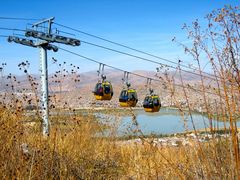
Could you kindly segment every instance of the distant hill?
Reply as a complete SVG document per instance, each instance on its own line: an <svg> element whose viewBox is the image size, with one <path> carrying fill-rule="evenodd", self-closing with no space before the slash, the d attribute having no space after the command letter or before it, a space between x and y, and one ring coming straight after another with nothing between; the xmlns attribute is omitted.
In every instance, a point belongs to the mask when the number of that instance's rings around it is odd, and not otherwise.
<svg viewBox="0 0 240 180"><path fill-rule="evenodd" d="M94 89L95 85L100 78L98 76L96 71L87 72L78 74L70 74L58 73L57 75L53 74L49 74L49 89L50 95L55 95L55 103L57 102L60 104L66 104L70 106L89 106L93 104L108 105L110 102L96 102L92 93L93 88ZM11 80L6 78L2 79L0 90L3 92L11 92L12 84L15 92L22 93L32 93L34 88L36 87L38 91L38 97L40 88L39 81L39 76L33 74L35 85L31 86L27 76L17 76L15 80ZM107 69L104 71L108 81L112 83L114 90L114 96L111 101L111 105L118 105L118 99L120 92L123 87L122 79L123 77L123 72ZM134 88L137 89L140 102L143 100L148 91L147 90L146 85L147 79L130 74L129 77L129 81ZM163 84L164 82L160 82L152 81L152 88L156 91L154 92L158 94L162 97L162 101L166 104L170 103L171 96L169 92ZM185 84L198 85L200 81L200 77L192 74L182 73L182 77ZM152 78L162 80L158 77L164 77L164 73L158 73L158 76L156 76L156 72L151 71L138 70L131 73L133 73ZM168 77L174 77L174 81L176 84L180 84L180 77L179 73L172 72L168 72ZM175 88L180 89L176 92L180 94L182 88L180 86ZM206 85L210 80L205 80Z"/></svg>

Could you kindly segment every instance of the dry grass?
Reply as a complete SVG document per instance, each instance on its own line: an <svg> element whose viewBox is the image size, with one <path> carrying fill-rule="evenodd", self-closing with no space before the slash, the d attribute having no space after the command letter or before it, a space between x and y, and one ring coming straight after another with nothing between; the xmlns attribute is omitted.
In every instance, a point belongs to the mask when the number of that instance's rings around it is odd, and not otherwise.
<svg viewBox="0 0 240 180"><path fill-rule="evenodd" d="M191 146L167 147L156 146L152 143L148 142L143 139L143 143L121 144L115 137L102 138L96 135L102 132L102 126L91 116L63 117L60 122L63 122L65 117L69 124L59 123L52 124L52 134L47 138L43 137L39 128L35 128L38 124L31 126L21 122L25 115L15 114L6 109L1 109L0 140L1 147L0 158L1 163L0 172L1 179L11 179L15 178L22 179L102 179L155 179L159 178L166 179L173 179L177 178L186 179L214 179L218 178L229 179L233 179L236 175L234 171L234 165L231 151L228 139L223 139L216 141L212 141L200 145L197 143Z"/></svg>
<svg viewBox="0 0 240 180"><path fill-rule="evenodd" d="M36 179L61 178L81 178L106 177L104 178L118 177L121 169L118 163L118 158L115 157L114 150L116 147L106 139L96 137L95 134L100 130L97 123L94 123L90 117L87 119L76 118L71 125L64 125L62 124L53 126L51 135L47 138L43 137L40 130L36 131L37 128L33 126L29 127L27 124L19 123L22 119L7 110L1 110L1 131L0 135L1 149L0 158L2 163L0 169L1 179L10 179L17 177L21 179L32 178ZM67 121L73 121L70 117Z"/></svg>

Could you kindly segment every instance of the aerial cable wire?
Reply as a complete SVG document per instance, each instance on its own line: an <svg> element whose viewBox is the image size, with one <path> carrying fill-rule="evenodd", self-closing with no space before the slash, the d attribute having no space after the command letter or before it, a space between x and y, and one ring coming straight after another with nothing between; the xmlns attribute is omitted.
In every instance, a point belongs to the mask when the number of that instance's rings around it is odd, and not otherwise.
<svg viewBox="0 0 240 180"><path fill-rule="evenodd" d="M59 47L57 48L59 49L66 52L77 56L92 62L96 63L101 64L112 69L118 70L119 71L126 72L133 75L143 78L148 79L150 78L153 82L154 81L161 82L162 84L162 81L158 79L152 78L146 76L131 72L129 72L125 70L109 65L96 60L82 55L78 53L73 52L69 50ZM176 86L184 88L187 88L195 91L202 92L210 94L219 96L220 95L212 92L204 91L187 86L184 86L180 84L173 84Z"/></svg>
<svg viewBox="0 0 240 180"><path fill-rule="evenodd" d="M166 64L156 61L150 59L135 55L125 52L114 49L104 46L89 42L82 40L81 41L81 42L86 44L100 48L111 51L122 54L139 59L145 61L153 63L159 65L167 67L174 69L178 68L177 67L170 65ZM215 81L218 80L215 78L222 78L217 76L216 77L211 74L206 73L202 71L201 72L209 75L201 75L195 72L190 71L183 69L182 70L182 71L188 73L198 76L200 76L211 79ZM6 30L19 31L25 32L27 30L20 29L8 28L0 27L0 29ZM180 64L181 67L183 65L181 64ZM199 71L201 70L196 70ZM179 66L179 64L177 65Z"/></svg>
<svg viewBox="0 0 240 180"><path fill-rule="evenodd" d="M29 21L38 21L43 19L28 18L24 18L12 17L11 17L0 17L0 19L5 20L16 20Z"/></svg>
<svg viewBox="0 0 240 180"><path fill-rule="evenodd" d="M136 49L125 45L120 43L115 42L102 37L91 34L74 28L70 28L72 27L67 26L54 22L54 24L58 25L58 26L66 28L77 32L94 38L99 39L106 42L122 47L132 50L136 52L138 52L152 57L165 61L173 64L178 65L178 63L173 61L173 60L168 59L164 58L148 53L141 50ZM197 69L188 66L188 65L181 64L182 67L196 71L195 70ZM215 78L215 76L213 74L205 72L202 71L202 73L206 74ZM199 71L198 69L197 71Z"/></svg>
<svg viewBox="0 0 240 180"><path fill-rule="evenodd" d="M8 38L9 36L4 35L0 35L0 37L4 38Z"/></svg>
<svg viewBox="0 0 240 180"><path fill-rule="evenodd" d="M164 61L169 62L173 64L178 65L178 63L171 60L154 55L137 49L121 44L107 39L105 38L100 37L83 31L78 30L74 28L57 23L54 22L54 24L55 24L62 27L78 32L86 35L89 36L102 40L106 42L120 46L137 52L153 57ZM17 20L43 20L41 19L23 18L8 17L0 17L0 19ZM200 71L194 68L192 68L187 65L181 64L180 66L196 71ZM24 31L26 30L18 29L4 28L0 28L0 29L7 30L20 31ZM207 74L208 76L204 76L210 78L209 76L213 76L212 77L212 78L216 78L214 75L203 71L201 71L203 74ZM162 63L155 61L159 64L164 64ZM186 72L190 72L192 71L188 71L184 70ZM174 66L171 66L167 65L167 66L172 67ZM196 73L195 73L196 75L200 75ZM90 45L94 45L93 43ZM97 46L100 47L100 46L101 45ZM103 45L102 48L104 47ZM216 77L219 78L221 77ZM86 41L85 43L87 43ZM108 50L110 50L109 48ZM191 72L193 73L195 72ZM165 65L166 67L166 64Z"/></svg>
<svg viewBox="0 0 240 180"><path fill-rule="evenodd" d="M10 28L0 27L1 30L16 31L18 31L25 32L26 30L15 28Z"/></svg>
<svg viewBox="0 0 240 180"><path fill-rule="evenodd" d="M177 67L172 66L162 63L152 60L138 56L124 52L117 50L107 47L92 43L85 41L80 41L83 43L91 45L102 48L108 50L112 51L126 55L136 58L146 61L160 65L175 69L179 68ZM220 78L222 77L218 77L216 76L215 78L204 75L201 75L197 73L189 71L182 69L180 70L187 73L190 73L194 75L200 76L211 79L214 81L215 81L219 80L216 78ZM19 29L15 29L0 27L0 29L6 30L21 31L25 32L26 30ZM178 64L178 66L181 66L181 64ZM5 37L7 36L3 36L1 37Z"/></svg>
<svg viewBox="0 0 240 180"><path fill-rule="evenodd" d="M141 75L136 73L130 72L127 71L113 66L106 64L105 64L101 62L85 56L79 54L71 51L69 50L64 49L64 48L59 47L57 48L61 50L77 56L92 62L104 65L105 66L119 71L126 72L129 74L131 74L142 78L149 79L149 77ZM158 79L150 78L151 79L154 81L161 82L162 82L162 81ZM195 90L193 91L203 92L203 91L196 89L195 89L191 87L190 89ZM180 87L184 87L186 88L185 86L178 84L173 84ZM211 92L206 92L209 94L217 95L219 95ZM0 36L1 37L7 37L9 36L1 35ZM9 29L8 27L7 29Z"/></svg>
<svg viewBox="0 0 240 180"><path fill-rule="evenodd" d="M145 58L135 55L121 51L117 50L107 47L93 43L82 40L81 41L81 42L86 44L101 48L112 51L118 53L126 55L132 57L145 61L146 61L156 64L168 67L174 69L178 68L177 67L170 65L169 65L156 61L146 58ZM184 72L199 76L200 76L200 74L190 71L184 69L180 69ZM213 80L217 80L216 79L210 76L202 75L203 77L208 78Z"/></svg>
<svg viewBox="0 0 240 180"><path fill-rule="evenodd" d="M163 66L169 67L170 68L177 69L177 67L166 64L156 61L146 58L141 57L139 56L124 52L107 47L93 43L81 40L81 42L86 44L101 48L111 51L119 53L136 58L142 60L157 64ZM219 80L216 78L222 78L217 76L211 77L209 77L214 75L210 74L209 76L203 75L201 75L197 73L190 71L184 70L186 69L180 69L184 72L192 74L198 76L200 76L211 79L215 81ZM27 30L18 29L14 28L10 28L0 27L0 29L7 30L17 31L21 31L25 32ZM178 66L182 66L183 65L178 63ZM206 74L205 72L198 70L199 71ZM104 37L103 39L105 40Z"/></svg>

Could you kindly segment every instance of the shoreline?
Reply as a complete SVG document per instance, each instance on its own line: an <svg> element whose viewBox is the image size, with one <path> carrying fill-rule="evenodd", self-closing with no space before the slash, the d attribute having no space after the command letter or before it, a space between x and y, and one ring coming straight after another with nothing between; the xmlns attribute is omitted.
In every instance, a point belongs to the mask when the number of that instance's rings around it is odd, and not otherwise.
<svg viewBox="0 0 240 180"><path fill-rule="evenodd" d="M144 108L142 107L82 107L78 108L75 108L75 110L98 110L96 111L105 110L132 110L130 109L135 110L144 110ZM178 110L180 109L176 107L166 106L162 107L164 106L161 107L159 113L163 107L163 109L166 109L174 110ZM206 112L194 110L192 112L194 113L205 114ZM190 111L186 108L184 109L181 110L183 111ZM69 109L64 109L67 110Z"/></svg>
<svg viewBox="0 0 240 180"><path fill-rule="evenodd" d="M118 143L121 145L135 145L133 144L141 145L145 143L151 144L155 146L164 147L170 147L189 146L193 146L198 142L202 143L206 143L214 140L214 139L218 141L219 139L224 138L230 138L230 131L224 133L224 129L221 129L217 130L213 133L210 132L210 129L206 130L200 129L195 131L197 132L192 131L186 132L173 134L167 135L161 134L159 137L158 135L154 136L133 136L130 138L123 137L119 137ZM240 133L238 133L238 137L240 138Z"/></svg>

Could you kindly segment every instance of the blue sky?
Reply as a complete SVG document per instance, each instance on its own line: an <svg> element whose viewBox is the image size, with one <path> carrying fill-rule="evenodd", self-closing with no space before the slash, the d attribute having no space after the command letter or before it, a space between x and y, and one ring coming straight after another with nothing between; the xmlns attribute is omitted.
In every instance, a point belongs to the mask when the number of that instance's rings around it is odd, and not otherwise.
<svg viewBox="0 0 240 180"><path fill-rule="evenodd" d="M70 0L66 1L60 0L46 0L36 1L23 0L19 1L15 0L2 1L0 8L0 17L7 17L34 18L40 19L55 16L55 22L81 30L85 32L100 36L113 41L172 60L177 61L178 58L184 59L185 64L192 62L191 58L185 55L182 48L170 41L175 36L181 41L185 41L186 33L180 29L184 23L189 24L196 19L200 19L200 23L204 24L204 16L212 10L217 8L221 8L225 4L230 4L235 5L239 4L237 0L200 0L196 1L192 0L135 0L100 0ZM84 44L80 46L76 47L61 45L61 47L116 67L130 71L135 70L155 70L156 65L140 61L130 57L100 49ZM12 43L8 43L5 38L0 38L0 62L6 62L8 65L6 71L18 74L22 74L17 69L17 64L24 60L30 61L31 65L31 73L38 74L39 50ZM65 61L75 64L80 67L81 72L97 70L98 65L84 60L78 57L60 51L56 53L48 52L48 58L54 57L61 62ZM104 42L60 27L55 26L60 30L75 34L73 37L130 53L137 55L139 54ZM15 28L25 29L28 22L32 23L35 21L24 21L4 20L0 19L0 27ZM0 35L11 35L18 32L0 30ZM56 70L49 60L49 68L50 72Z"/></svg>

